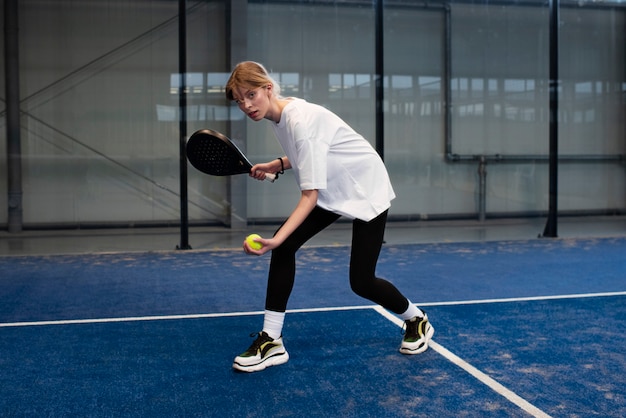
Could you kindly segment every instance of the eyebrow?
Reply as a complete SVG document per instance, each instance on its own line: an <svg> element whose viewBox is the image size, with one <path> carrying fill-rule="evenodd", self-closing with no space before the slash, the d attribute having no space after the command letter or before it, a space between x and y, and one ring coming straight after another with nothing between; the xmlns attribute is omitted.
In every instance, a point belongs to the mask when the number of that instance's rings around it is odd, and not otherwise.
<svg viewBox="0 0 626 418"><path fill-rule="evenodd" d="M249 89L245 90L243 96L247 96L247 95L255 90L257 90L257 88L251 88L253 89ZM237 97L237 93L236 95L234 89L233 91L233 95L232 93L233 101L240 101L241 99Z"/></svg>

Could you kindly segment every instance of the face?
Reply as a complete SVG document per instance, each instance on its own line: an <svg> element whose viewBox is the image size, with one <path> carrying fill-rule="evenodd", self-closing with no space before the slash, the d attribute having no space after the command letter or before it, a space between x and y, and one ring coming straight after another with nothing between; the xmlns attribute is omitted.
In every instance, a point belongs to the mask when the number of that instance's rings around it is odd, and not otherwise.
<svg viewBox="0 0 626 418"><path fill-rule="evenodd" d="M250 118L255 121L259 121L265 118L271 119L270 110L271 84L269 85L253 89L242 87L237 88L234 93L235 101L240 109Z"/></svg>

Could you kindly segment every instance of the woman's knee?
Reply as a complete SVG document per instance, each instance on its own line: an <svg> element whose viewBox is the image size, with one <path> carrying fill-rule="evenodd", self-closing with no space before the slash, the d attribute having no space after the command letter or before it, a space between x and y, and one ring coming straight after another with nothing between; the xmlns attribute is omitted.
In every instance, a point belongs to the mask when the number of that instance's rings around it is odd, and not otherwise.
<svg viewBox="0 0 626 418"><path fill-rule="evenodd" d="M362 297L369 299L373 296L373 292L375 289L374 284L375 278L368 280L363 280L362 278L350 277L350 282L351 290L356 294Z"/></svg>

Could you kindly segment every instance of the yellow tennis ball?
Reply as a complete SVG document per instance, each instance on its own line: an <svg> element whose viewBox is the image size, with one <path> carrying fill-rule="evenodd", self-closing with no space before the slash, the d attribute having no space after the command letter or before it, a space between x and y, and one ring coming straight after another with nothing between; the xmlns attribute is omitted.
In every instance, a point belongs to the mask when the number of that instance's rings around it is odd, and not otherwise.
<svg viewBox="0 0 626 418"><path fill-rule="evenodd" d="M255 250L259 250L264 246L259 242L254 241L254 239L260 239L261 237L260 235L256 234L252 234L248 236L247 235L246 240L250 247Z"/></svg>

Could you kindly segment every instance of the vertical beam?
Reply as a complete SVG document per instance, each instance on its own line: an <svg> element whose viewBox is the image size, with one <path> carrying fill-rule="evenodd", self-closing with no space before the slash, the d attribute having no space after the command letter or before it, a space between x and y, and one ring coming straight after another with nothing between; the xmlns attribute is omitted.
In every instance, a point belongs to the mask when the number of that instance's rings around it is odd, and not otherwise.
<svg viewBox="0 0 626 418"><path fill-rule="evenodd" d="M486 218L486 186L487 170L486 168L487 164L485 156L481 156L479 162L478 170L479 184L479 221L484 222Z"/></svg>
<svg viewBox="0 0 626 418"><path fill-rule="evenodd" d="M187 107L186 89L187 79L186 75L187 71L186 64L187 57L186 50L186 13L186 0L179 0L178 4L179 8L178 12L179 26L178 40L179 52L179 74L180 78L179 105L179 110L180 114L179 121L179 151L180 181L180 242L176 249L183 250L192 249L189 244L188 223L188 176L186 152L187 128L187 115L186 111Z"/></svg>
<svg viewBox="0 0 626 418"><path fill-rule="evenodd" d="M376 134L376 150L384 161L384 20L383 16L384 8L384 0L376 0L375 19L375 70L376 74L375 95L375 112Z"/></svg>
<svg viewBox="0 0 626 418"><path fill-rule="evenodd" d="M12 233L20 232L23 226L22 195L21 143L20 130L19 64L18 21L18 0L4 0L4 24L5 32L4 36L5 64L6 123L8 186L8 231Z"/></svg>
<svg viewBox="0 0 626 418"><path fill-rule="evenodd" d="M246 59L247 53L247 22L248 0L232 0L226 2L226 35L227 43L226 48L227 52L226 63L229 71L238 63ZM231 228L245 228L248 222L247 203L247 176L231 176L227 178L228 184L228 193L227 200L230 205L226 220ZM229 117L228 128L229 136L241 146L245 153L247 150L247 133L246 118L239 120Z"/></svg>
<svg viewBox="0 0 626 418"><path fill-rule="evenodd" d="M559 60L559 0L550 0L550 45L549 49L550 59L550 82L549 86L550 102L549 139L549 206L548 217L542 237L557 237L558 189L558 125L559 77L558 58Z"/></svg>
<svg viewBox="0 0 626 418"><path fill-rule="evenodd" d="M454 157L452 153L452 64L452 46L451 11L450 4L444 4L444 10L443 23L444 27L443 32L443 79L440 84L442 89L443 101L444 126L443 126L445 142L445 157L446 161L453 161Z"/></svg>

